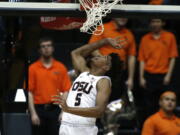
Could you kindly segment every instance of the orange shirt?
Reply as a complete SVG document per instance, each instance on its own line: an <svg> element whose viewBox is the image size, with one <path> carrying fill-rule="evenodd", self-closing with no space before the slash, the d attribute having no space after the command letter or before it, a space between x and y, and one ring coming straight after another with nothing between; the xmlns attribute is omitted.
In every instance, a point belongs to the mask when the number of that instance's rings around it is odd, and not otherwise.
<svg viewBox="0 0 180 135"><path fill-rule="evenodd" d="M28 90L32 92L34 99L34 103L37 104L44 104L51 103L52 101L52 95L56 95L60 92L64 92L69 90L71 85L71 82L69 77L67 71L66 67L61 63L55 60L53 60L53 63L51 67L49 68L44 67L40 60L39 60L29 66L29 83Z"/></svg>
<svg viewBox="0 0 180 135"><path fill-rule="evenodd" d="M180 135L180 119L175 116L173 116L170 118L169 118L166 116L165 115L162 111L160 111L156 113L150 117L146 120L143 126L142 135Z"/></svg>
<svg viewBox="0 0 180 135"><path fill-rule="evenodd" d="M149 4L155 5L159 5L163 4L164 0L150 0Z"/></svg>
<svg viewBox="0 0 180 135"><path fill-rule="evenodd" d="M126 60L127 56L135 56L136 54L136 45L135 40L133 35L129 30L125 28L121 30L117 30L116 26L114 21L111 21L111 22L104 24L104 31L102 35L93 35L90 40L89 43L97 42L99 40L106 38L112 38L121 37L127 40L127 44L125 45L123 49L116 49L109 45L108 44L100 48L99 50L102 55L108 55L112 53L116 53L120 56L121 60Z"/></svg>
<svg viewBox="0 0 180 135"><path fill-rule="evenodd" d="M144 61L145 63L145 70L149 72L150 73L165 73L168 71L169 63L169 58L173 58L178 56L176 41L175 36L171 33L166 31L162 31L159 39L154 39L152 33L149 33L145 35L142 39L140 44L139 57L139 61Z"/></svg>

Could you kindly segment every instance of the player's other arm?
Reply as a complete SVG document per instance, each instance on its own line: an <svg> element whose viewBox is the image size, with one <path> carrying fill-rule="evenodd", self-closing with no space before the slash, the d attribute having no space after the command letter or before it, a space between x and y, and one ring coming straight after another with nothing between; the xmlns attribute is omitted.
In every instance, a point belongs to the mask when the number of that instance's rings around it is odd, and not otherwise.
<svg viewBox="0 0 180 135"><path fill-rule="evenodd" d="M86 117L94 117L96 118L101 117L105 110L109 99L109 97L111 93L111 84L109 80L107 79L102 79L98 82L97 87L98 91L97 92L96 105L95 107L87 108L72 107L68 107L66 103L66 100L59 99L59 102L64 112L66 112L81 116Z"/></svg>

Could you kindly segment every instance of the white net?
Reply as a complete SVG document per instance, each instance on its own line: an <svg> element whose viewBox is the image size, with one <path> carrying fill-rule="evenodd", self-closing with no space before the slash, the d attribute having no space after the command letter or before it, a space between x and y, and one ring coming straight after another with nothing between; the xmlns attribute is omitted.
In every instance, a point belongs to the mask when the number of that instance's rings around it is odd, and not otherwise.
<svg viewBox="0 0 180 135"><path fill-rule="evenodd" d="M103 33L104 29L103 22L102 23L102 18L105 17L107 13L110 13L113 6L120 2L121 5L123 0L92 0L79 0L87 15L87 19L86 21L80 29L81 32L85 32L89 34L100 35Z"/></svg>

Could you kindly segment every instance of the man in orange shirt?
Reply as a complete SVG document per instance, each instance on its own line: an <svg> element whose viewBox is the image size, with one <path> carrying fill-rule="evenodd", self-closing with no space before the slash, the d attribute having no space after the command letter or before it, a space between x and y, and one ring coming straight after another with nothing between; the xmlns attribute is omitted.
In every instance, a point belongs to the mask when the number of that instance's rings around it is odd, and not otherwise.
<svg viewBox="0 0 180 135"><path fill-rule="evenodd" d="M175 59L178 55L176 41L176 39L173 33L168 32L164 30L163 29L164 22L160 19L152 19L150 23L151 28L151 32L145 35L142 39L140 45L139 55L140 69L140 84L144 89L143 93L145 106L148 108L144 109L147 111L147 115L150 115L156 111L157 111L158 107L157 103L160 95L163 91L161 90L168 90L170 86L172 73L175 65Z"/></svg>
<svg viewBox="0 0 180 135"><path fill-rule="evenodd" d="M69 90L71 85L70 79L67 73L67 70L65 66L60 62L56 61L53 57L54 48L53 45L53 41L49 38L41 38L39 44L40 59L31 65L30 64L29 71L29 82L28 87L29 93L28 91L29 109L30 113L33 127L33 135L58 135L59 127L59 123L58 119L60 112L60 108L52 103L52 96L55 95L59 94L59 92L65 92Z"/></svg>
<svg viewBox="0 0 180 135"><path fill-rule="evenodd" d="M179 118L175 116L173 112L176 106L176 96L174 92L168 91L161 95L159 103L160 107L160 108L159 112L156 113L147 119L144 124L142 132L142 135L180 135L180 120Z"/></svg>
<svg viewBox="0 0 180 135"><path fill-rule="evenodd" d="M117 18L105 24L104 25L104 31L102 35L96 36L98 35L93 35L90 40L89 43L93 43L105 38L115 38L119 37L122 39L124 39L124 45L122 49L116 49L107 44L94 52L93 54L96 55L108 55L112 53L114 53L118 54L121 59L126 63L128 71L127 80L126 82L128 89L133 89L133 83L135 64L136 46L135 40L133 35L132 32L125 27L127 23L128 20L125 18ZM113 90L113 92L115 91L118 93L116 94L111 94L113 95L117 95L119 99L119 90ZM124 80L126 79L125 77Z"/></svg>

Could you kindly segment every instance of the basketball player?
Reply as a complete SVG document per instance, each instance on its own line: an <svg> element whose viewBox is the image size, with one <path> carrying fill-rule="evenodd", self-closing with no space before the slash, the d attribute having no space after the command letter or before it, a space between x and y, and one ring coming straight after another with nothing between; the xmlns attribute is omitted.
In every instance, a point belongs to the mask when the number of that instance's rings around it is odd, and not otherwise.
<svg viewBox="0 0 180 135"><path fill-rule="evenodd" d="M86 60L87 57L94 51L99 48L108 43L114 47L119 48L123 47L123 41L117 38L113 39L107 38L109 39L104 39L95 43L92 43L92 45L85 45L79 48L72 51L72 57L73 65L76 71L80 72L80 75L76 79L73 84L69 92L61 96L55 96L59 99L52 99L60 105L63 111L60 130L59 135L97 135L98 131L97 127L95 126L96 118L100 117L104 113L111 91L111 83L110 76L117 74L116 69L120 70L122 62L121 62L116 54L112 54L108 56L94 56ZM104 75L109 74L109 77Z"/></svg>

